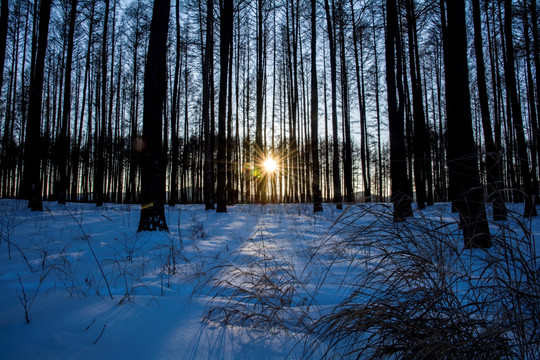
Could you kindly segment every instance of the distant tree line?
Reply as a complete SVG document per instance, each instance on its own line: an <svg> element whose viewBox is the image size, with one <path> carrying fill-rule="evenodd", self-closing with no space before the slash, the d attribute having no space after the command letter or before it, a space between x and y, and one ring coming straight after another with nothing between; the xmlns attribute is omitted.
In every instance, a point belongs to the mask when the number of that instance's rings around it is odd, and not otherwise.
<svg viewBox="0 0 540 360"><path fill-rule="evenodd" d="M525 201L525 216L534 215L539 186L539 70L538 9L536 0L292 0L170 0L166 1L120 0L2 0L0 11L0 196L32 199L32 208L39 211L41 200L144 203L145 155L151 150L152 163L159 160L163 203L206 203L206 208L224 211L231 203L312 202L319 211L321 201L344 202L394 201L396 221L410 216L410 202L415 201L420 209L440 201L452 201L460 214L471 203L493 202L495 218L505 218L505 201ZM153 12L160 12L166 35L162 60L155 62L150 50ZM145 105L161 93L160 115L147 130L161 139L154 148L145 136ZM159 66L164 74L163 82L151 88L144 75ZM277 160L278 170L269 174L261 164L270 156Z"/></svg>

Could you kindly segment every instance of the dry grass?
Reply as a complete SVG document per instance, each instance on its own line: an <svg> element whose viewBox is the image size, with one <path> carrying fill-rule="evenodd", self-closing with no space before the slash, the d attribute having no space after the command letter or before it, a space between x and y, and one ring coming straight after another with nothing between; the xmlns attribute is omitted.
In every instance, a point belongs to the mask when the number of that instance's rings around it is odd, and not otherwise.
<svg viewBox="0 0 540 360"><path fill-rule="evenodd" d="M330 236L320 250L327 253L329 249L348 249L338 253L331 261L330 271L339 264L348 263L346 277L354 277L355 282L345 281L349 294L343 301L314 322L311 329L317 340L310 343L306 358L322 344L328 347L325 353L326 358L472 359L497 358L536 359L540 357L540 338L537 325L540 313L538 270L534 240L526 224L517 216L511 216L509 221L492 224L493 246L490 250L463 250L460 231L441 206L436 217L424 216L420 213L403 223L393 223L390 210L383 207L359 207L340 219L334 234ZM367 217L374 220L358 225L358 219Z"/></svg>

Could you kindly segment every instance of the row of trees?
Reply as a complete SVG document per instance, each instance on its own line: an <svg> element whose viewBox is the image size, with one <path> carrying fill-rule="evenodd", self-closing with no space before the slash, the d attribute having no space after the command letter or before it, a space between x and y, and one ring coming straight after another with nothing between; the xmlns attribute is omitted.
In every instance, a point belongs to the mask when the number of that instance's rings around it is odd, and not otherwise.
<svg viewBox="0 0 540 360"><path fill-rule="evenodd" d="M454 200L456 210L471 209L482 218L483 198L493 201L497 219L505 216L504 200L526 201L526 215L534 215L534 197L538 192L538 74L539 62L537 0L460 1L396 0L253 1L212 0L132 1L105 0L85 1L52 0L18 1L2 0L0 22L0 91L1 136L0 194L4 197L32 198L33 209L39 210L42 197L59 201L140 202L146 210L159 198L161 203L204 202L207 209L225 210L232 202L313 201L318 211L322 200L340 202L383 200L392 194L398 220L409 216L411 198L422 208L436 201ZM278 159L278 172L266 172L261 166L267 156ZM161 32L160 51L152 56L152 37ZM146 183L153 183L153 196L145 194ZM164 82L151 85L145 77ZM150 178L158 172L162 178L156 182ZM157 20L164 28L153 31Z"/></svg>

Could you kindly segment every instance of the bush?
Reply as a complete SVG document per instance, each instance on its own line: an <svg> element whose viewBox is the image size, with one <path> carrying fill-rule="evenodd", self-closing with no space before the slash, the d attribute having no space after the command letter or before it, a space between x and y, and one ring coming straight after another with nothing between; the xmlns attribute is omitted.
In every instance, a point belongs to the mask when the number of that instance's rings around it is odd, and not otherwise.
<svg viewBox="0 0 540 360"><path fill-rule="evenodd" d="M345 269L342 282L347 288L348 295L337 305L329 309L323 309L323 314L312 323L309 333L316 335L305 352L305 358L322 346L326 347L325 358L332 358L415 359L420 358L455 359L513 358L526 359L540 359L538 321L540 314L540 287L536 251L531 231L519 217L510 215L508 221L491 224L493 247L488 250L464 250L461 234L453 215L448 213L449 207L441 205L425 214L418 212L415 217L401 223L393 223L391 208L383 206L362 206L351 209L339 219L333 232L317 250L323 255L336 254L327 260L329 273Z"/></svg>

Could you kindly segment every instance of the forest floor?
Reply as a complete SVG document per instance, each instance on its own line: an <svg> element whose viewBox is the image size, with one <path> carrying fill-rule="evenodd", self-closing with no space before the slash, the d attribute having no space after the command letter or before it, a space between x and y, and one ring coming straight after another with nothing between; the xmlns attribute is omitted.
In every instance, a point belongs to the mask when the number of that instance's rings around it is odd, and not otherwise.
<svg viewBox="0 0 540 360"><path fill-rule="evenodd" d="M327 340L315 339L314 321L330 312L350 296L358 274L355 270L361 256L367 267L370 249L347 246L358 226L365 226L380 220L379 215L389 209L386 205L354 205L338 212L332 204L325 204L323 213L312 214L312 204L234 205L222 214L204 210L203 205L180 205L165 208L169 233L136 232L140 214L138 205L106 204L101 208L86 204L44 202L44 212L30 212L23 201L0 199L0 359L269 359L298 358L309 355L319 359L329 349ZM421 212L415 211L415 217L434 227L437 220L455 224L455 214L450 214L450 204L437 204ZM516 231L528 234L535 264L539 249L540 217L515 226ZM462 239L457 235L451 239L462 252ZM522 205L510 205L518 212ZM457 226L450 231L458 234Z"/></svg>

